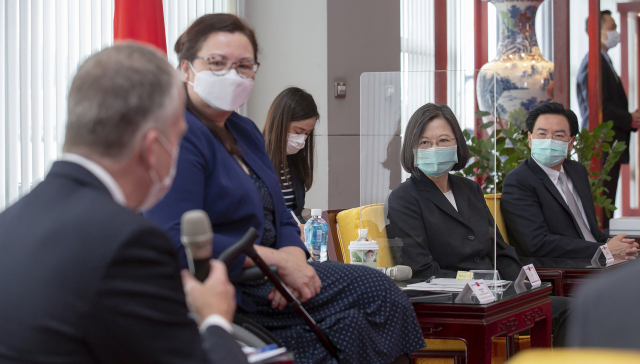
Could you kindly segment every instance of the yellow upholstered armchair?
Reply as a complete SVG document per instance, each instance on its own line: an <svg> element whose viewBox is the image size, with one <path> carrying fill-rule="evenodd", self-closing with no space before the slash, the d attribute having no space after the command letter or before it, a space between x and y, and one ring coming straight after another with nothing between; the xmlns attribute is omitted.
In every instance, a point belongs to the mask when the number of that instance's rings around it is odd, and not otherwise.
<svg viewBox="0 0 640 364"><path fill-rule="evenodd" d="M489 194L484 196L486 203L496 222L496 224L503 238L508 245L509 243L508 238L506 232L506 227L502 213L500 204L501 194Z"/></svg>
<svg viewBox="0 0 640 364"><path fill-rule="evenodd" d="M358 230L366 228L370 239L377 241L379 246L378 257L378 267L390 267L401 264L401 255L402 247L400 242L393 239L389 240L386 233L386 220L384 204L374 204L340 211L331 211L327 215L333 238L336 251L337 260L348 264L351 260L348 248L351 241L355 241L358 237ZM434 339L425 339L427 348L414 354L414 363L427 364L453 363L466 356L466 344L460 340ZM492 364L498 364L506 362L506 351L505 338L494 338L492 345ZM517 338L515 344L519 351L530 347L529 336ZM494 208L493 200L488 197L487 202L490 209ZM499 218L503 225L498 224L500 231L504 231L504 222L499 214ZM497 205L499 212L499 199Z"/></svg>

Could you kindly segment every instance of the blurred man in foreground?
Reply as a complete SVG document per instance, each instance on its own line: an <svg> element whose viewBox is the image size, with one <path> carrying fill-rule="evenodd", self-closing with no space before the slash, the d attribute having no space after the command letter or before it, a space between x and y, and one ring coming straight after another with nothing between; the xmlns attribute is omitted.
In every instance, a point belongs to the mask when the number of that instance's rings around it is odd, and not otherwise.
<svg viewBox="0 0 640 364"><path fill-rule="evenodd" d="M183 116L185 98L181 83L172 67L155 50L131 43L124 43L104 50L90 57L79 69L70 88L68 100L68 121L62 159L53 165L45 180L19 201L0 214L0 323L0 363L246 363L246 358L229 333L235 308L234 289L228 280L225 265L212 261L212 272L204 285L184 275L192 306L198 317L204 318L199 331L196 323L189 317L175 250L168 236L136 212L153 207L170 188L175 173L179 145L186 128Z"/></svg>

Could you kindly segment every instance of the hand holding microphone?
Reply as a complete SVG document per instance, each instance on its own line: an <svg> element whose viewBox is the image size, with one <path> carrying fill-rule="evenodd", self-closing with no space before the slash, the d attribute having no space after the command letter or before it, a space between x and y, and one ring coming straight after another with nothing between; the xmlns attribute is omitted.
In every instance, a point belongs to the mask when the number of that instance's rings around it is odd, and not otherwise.
<svg viewBox="0 0 640 364"><path fill-rule="evenodd" d="M199 325L203 319L213 315L219 315L226 319L230 324L233 320L236 307L235 294L235 288L229 281L225 264L217 260L211 260L206 263L211 266L211 273L203 283L195 279L186 269L181 272L184 290L190 310L194 313Z"/></svg>
<svg viewBox="0 0 640 364"><path fill-rule="evenodd" d="M226 265L221 261L211 259L213 234L210 220L206 212L202 210L190 210L183 214L181 220L181 241L184 246L190 271L185 270L181 272L184 290L189 308L193 313L198 324L204 319L212 315L221 315L229 324L232 322L236 306L234 286L229 282Z"/></svg>

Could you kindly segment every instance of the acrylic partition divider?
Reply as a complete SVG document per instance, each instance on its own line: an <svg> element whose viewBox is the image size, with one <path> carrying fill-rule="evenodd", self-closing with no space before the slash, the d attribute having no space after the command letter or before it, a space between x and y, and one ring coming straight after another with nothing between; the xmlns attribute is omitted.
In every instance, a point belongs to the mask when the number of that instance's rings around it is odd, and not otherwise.
<svg viewBox="0 0 640 364"><path fill-rule="evenodd" d="M475 263L484 270L492 270L490 277L498 270L495 253L496 236L500 230L495 223L476 232L468 225L470 216L487 213L483 205L478 205L478 186L467 182L474 181L479 184L491 212L500 218L499 196L505 169L505 162L513 165L521 160L519 146L509 140L519 129L504 124L504 120L496 120L496 73L489 70L460 70L451 71L362 73L360 84L360 206L343 213L339 222L341 239L346 239L351 262L375 267L392 267L398 265L410 265L421 278L423 274L449 276L459 270L471 270ZM488 244L485 256L464 256L465 244ZM492 84L479 94L478 105L488 105L487 109L477 110L475 81L478 77ZM454 235L445 229L465 230L464 239L453 244L446 237ZM464 165L458 159L461 144L469 150L469 161ZM446 120L434 114L447 116L453 114L457 127L436 123ZM452 260L457 254L462 268L457 268ZM365 236L359 237L358 229L368 229ZM428 211L435 211L441 215L426 216ZM456 191L455 186L464 186L465 191ZM440 177L448 173L448 183ZM466 210L471 206L482 211ZM429 255L421 251L426 245ZM461 138L454 129L462 132ZM476 199L469 204L468 198ZM452 197L456 207L449 201Z"/></svg>

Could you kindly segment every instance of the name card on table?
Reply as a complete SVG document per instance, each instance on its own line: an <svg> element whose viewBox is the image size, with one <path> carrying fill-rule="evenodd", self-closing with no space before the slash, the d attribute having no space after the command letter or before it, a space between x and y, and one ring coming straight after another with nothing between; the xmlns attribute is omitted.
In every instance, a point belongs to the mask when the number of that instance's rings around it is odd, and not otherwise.
<svg viewBox="0 0 640 364"><path fill-rule="evenodd" d="M540 279L535 268L532 263L523 267L522 268L515 282L514 283L514 287L517 293L523 292L527 290L524 284L525 278L528 279L534 289L535 288L540 287L541 283Z"/></svg>
<svg viewBox="0 0 640 364"><path fill-rule="evenodd" d="M483 279L477 281L469 282L458 295L455 301L457 303L471 303L471 297L474 293L481 304L491 303L495 301L495 297L486 284Z"/></svg>
<svg viewBox="0 0 640 364"><path fill-rule="evenodd" d="M614 258L612 254L608 248L606 244L604 244L599 247L591 261L592 266L599 267L600 267L598 260L601 254L605 254L604 255L606 259L606 266L610 266L614 262Z"/></svg>
<svg viewBox="0 0 640 364"><path fill-rule="evenodd" d="M464 271L458 271L457 273L456 280L473 280L473 274L472 272Z"/></svg>

